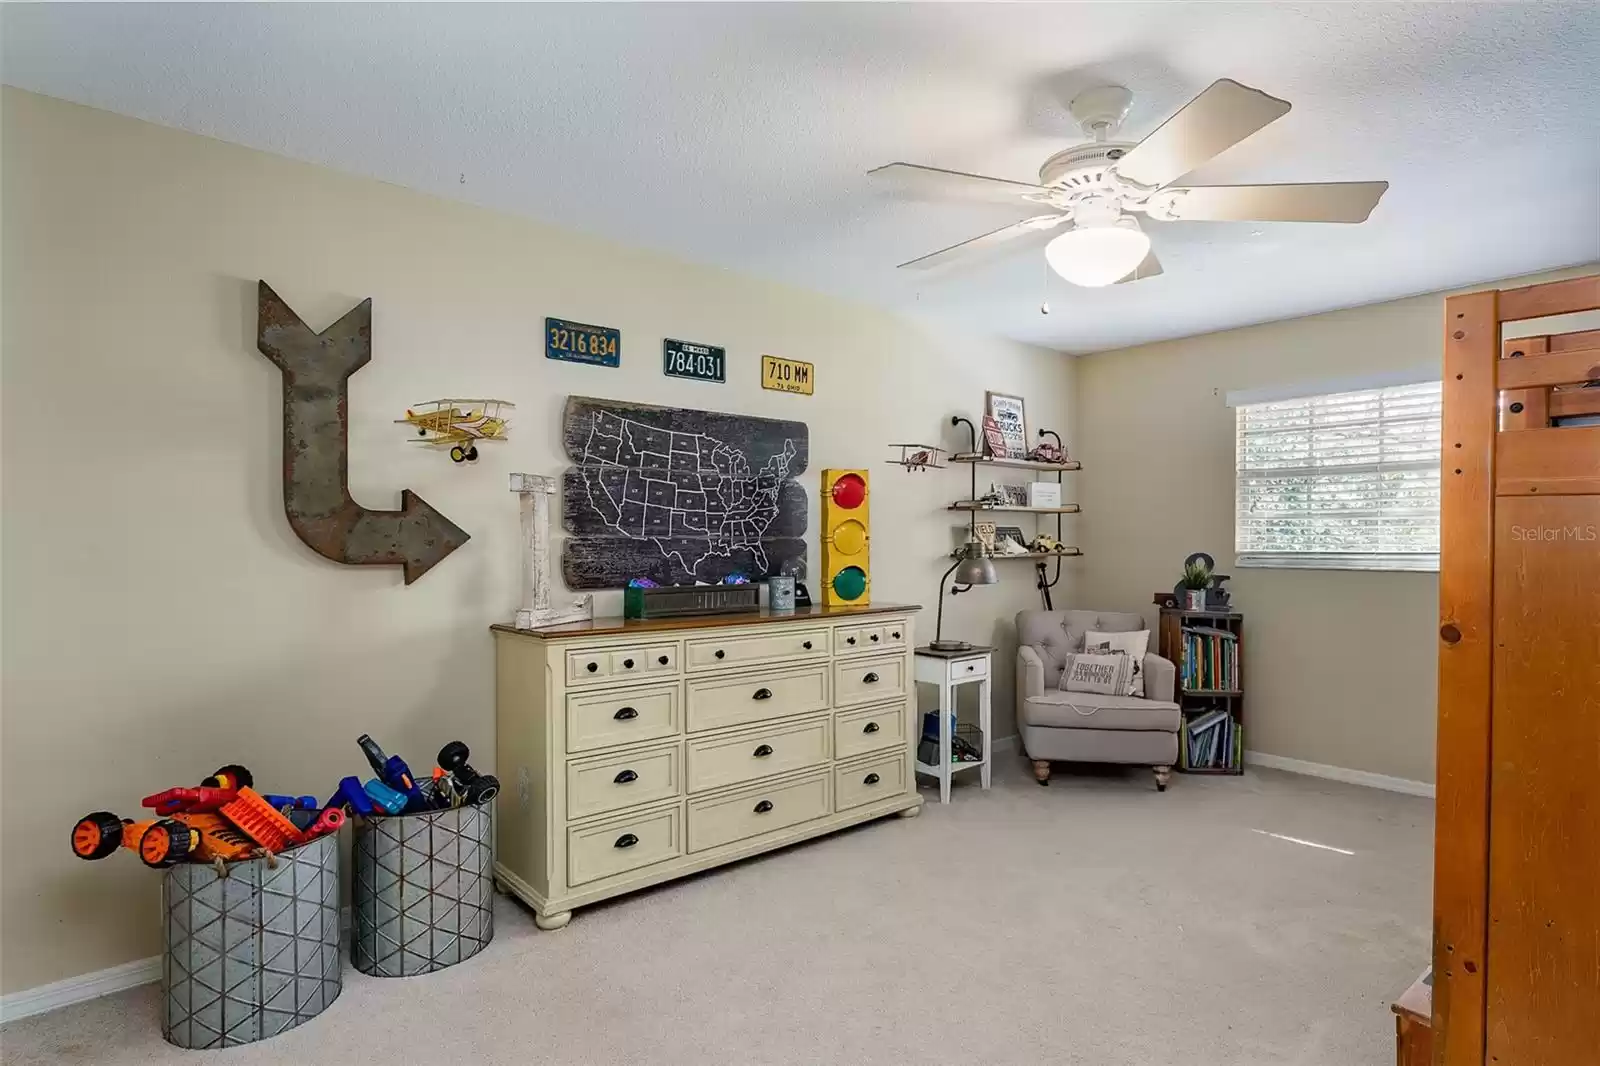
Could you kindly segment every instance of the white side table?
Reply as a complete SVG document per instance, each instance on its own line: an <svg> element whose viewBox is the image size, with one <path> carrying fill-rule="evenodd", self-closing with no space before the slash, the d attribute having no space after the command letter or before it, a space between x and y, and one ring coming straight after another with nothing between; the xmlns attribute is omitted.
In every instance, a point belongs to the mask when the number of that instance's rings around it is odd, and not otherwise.
<svg viewBox="0 0 1600 1066"><path fill-rule="evenodd" d="M981 767L981 787L986 790L990 788L992 743L990 670L992 647L978 646L955 652L937 651L926 645L915 649L915 682L935 685L939 692L939 765L930 765L917 760L917 772L939 777L941 803L949 803L952 773ZM979 724L983 740L981 761L951 763L952 732L951 719L954 713L957 687L966 684L978 684Z"/></svg>

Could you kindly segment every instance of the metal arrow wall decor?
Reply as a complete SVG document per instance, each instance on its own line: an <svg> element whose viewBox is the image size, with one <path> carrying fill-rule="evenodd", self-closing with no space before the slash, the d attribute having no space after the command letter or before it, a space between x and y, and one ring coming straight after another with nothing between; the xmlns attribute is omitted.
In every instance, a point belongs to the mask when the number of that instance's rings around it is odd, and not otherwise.
<svg viewBox="0 0 1600 1066"><path fill-rule="evenodd" d="M263 279L259 284L258 349L282 370L284 406L283 478L284 505L291 527L309 547L333 561L355 565L403 565L406 584L410 584L467 541L470 536L410 490L403 490L400 511L370 510L356 503L348 491L348 378L371 359L371 299L366 299L320 333L314 333Z"/></svg>

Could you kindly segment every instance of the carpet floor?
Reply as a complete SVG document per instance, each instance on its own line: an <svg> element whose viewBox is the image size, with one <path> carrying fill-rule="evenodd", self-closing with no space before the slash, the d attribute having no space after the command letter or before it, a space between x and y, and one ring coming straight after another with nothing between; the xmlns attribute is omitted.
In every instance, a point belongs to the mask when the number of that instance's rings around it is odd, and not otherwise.
<svg viewBox="0 0 1600 1066"><path fill-rule="evenodd" d="M1432 801L1257 769L1241 779L1174 776L1170 792L1156 794L1148 771L1058 772L1050 788L1036 787L1019 758L1000 758L992 791L983 794L970 776L942 808L934 790L921 818L882 821L578 912L567 930L542 934L514 901L501 899L494 943L471 962L429 977L382 981L347 970L342 996L319 1018L267 1042L216 1053L182 1052L161 1041L154 984L15 1023L0 1030L0 1057L7 1066L177 1064L356 1066L396 1063L516 1064L1043 1063L1095 1066L1373 1066L1394 1061L1390 1002L1428 963Z"/></svg>

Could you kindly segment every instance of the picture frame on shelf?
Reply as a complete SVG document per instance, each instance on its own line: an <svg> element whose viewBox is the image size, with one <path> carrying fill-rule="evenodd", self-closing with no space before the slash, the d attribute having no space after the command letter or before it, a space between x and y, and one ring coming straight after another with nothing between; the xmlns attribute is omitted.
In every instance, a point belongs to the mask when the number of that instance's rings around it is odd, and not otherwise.
<svg viewBox="0 0 1600 1066"><path fill-rule="evenodd" d="M1007 484L994 483L990 490L999 494L1003 501L1003 506L1012 507L1029 507L1028 490L1027 485Z"/></svg>
<svg viewBox="0 0 1600 1066"><path fill-rule="evenodd" d="M989 420L993 420L1004 443L1005 453L996 452L995 458L1022 458L1028 454L1028 437L1024 401L1022 397L987 390L985 397L985 430L987 439Z"/></svg>
<svg viewBox="0 0 1600 1066"><path fill-rule="evenodd" d="M1008 539L1015 541L1020 545L1026 545L1029 541L1024 535L1020 526L1002 525L996 525L993 533L997 542Z"/></svg>
<svg viewBox="0 0 1600 1066"><path fill-rule="evenodd" d="M993 522L979 521L974 524L973 529L978 541L986 554L992 554L995 547L997 527Z"/></svg>

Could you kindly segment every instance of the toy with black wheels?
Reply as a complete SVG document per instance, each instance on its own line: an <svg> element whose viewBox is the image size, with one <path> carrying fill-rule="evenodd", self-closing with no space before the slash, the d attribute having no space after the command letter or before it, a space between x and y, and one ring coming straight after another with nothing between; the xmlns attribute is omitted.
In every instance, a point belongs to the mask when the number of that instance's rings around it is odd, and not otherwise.
<svg viewBox="0 0 1600 1066"><path fill-rule="evenodd" d="M453 776L463 793L465 802L470 806L489 801L497 795L500 785L496 777L478 773L467 762L470 752L468 746L458 740L446 744L438 754L438 765Z"/></svg>
<svg viewBox="0 0 1600 1066"><path fill-rule="evenodd" d="M79 858L92 861L105 858L120 848L123 842L124 820L109 812L100 811L91 813L78 821L72 830L72 850Z"/></svg>

